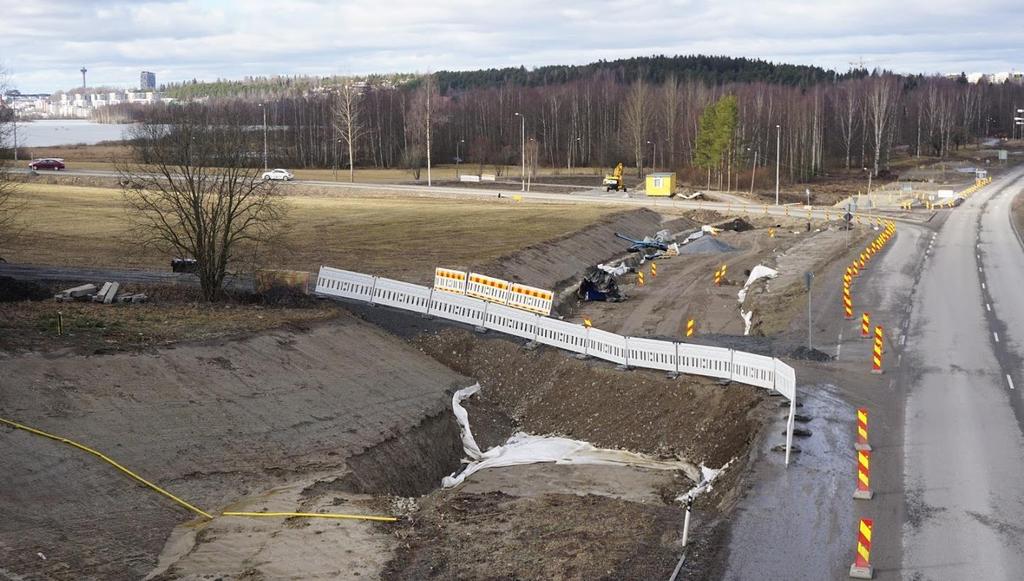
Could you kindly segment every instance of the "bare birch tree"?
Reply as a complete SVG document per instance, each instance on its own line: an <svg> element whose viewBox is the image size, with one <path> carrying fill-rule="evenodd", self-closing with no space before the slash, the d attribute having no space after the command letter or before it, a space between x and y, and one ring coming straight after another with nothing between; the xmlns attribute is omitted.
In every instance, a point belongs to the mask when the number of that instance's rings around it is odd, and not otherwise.
<svg viewBox="0 0 1024 581"><path fill-rule="evenodd" d="M348 155L349 174L350 182L354 182L354 166L355 152L359 141L365 133L365 127L362 117L362 85L352 78L347 78L339 85L335 113L335 126L346 147Z"/></svg>
<svg viewBox="0 0 1024 581"><path fill-rule="evenodd" d="M622 119L624 131L627 133L635 158L638 177L642 177L643 163L643 155L650 116L649 106L650 98L650 91L647 84L642 80L636 80L627 94L623 107Z"/></svg>
<svg viewBox="0 0 1024 581"><path fill-rule="evenodd" d="M19 216L24 208L24 203L19 194L16 182L12 180L5 165L0 162L0 245L4 245L18 234ZM9 147L15 128L15 111L0 100L0 150L5 150ZM7 86L5 70L0 69L0 95L5 94Z"/></svg>
<svg viewBox="0 0 1024 581"><path fill-rule="evenodd" d="M884 74L871 79L867 87L867 92L865 100L867 115L869 119L873 146L873 174L878 176L886 133L891 123L897 97L897 84L895 76Z"/></svg>

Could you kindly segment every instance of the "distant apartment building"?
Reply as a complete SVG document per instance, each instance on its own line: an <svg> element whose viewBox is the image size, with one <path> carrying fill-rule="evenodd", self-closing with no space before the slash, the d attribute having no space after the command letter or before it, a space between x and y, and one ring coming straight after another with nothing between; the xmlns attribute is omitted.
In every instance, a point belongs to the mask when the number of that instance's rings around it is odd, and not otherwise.
<svg viewBox="0 0 1024 581"><path fill-rule="evenodd" d="M145 92L151 92L156 90L156 77L155 73L147 71L142 71L140 74L140 91Z"/></svg>

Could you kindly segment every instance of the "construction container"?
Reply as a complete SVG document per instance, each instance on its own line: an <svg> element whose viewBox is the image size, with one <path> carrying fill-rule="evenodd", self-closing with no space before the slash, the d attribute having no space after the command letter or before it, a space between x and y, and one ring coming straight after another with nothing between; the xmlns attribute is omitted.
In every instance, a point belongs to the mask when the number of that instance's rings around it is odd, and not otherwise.
<svg viewBox="0 0 1024 581"><path fill-rule="evenodd" d="M675 194L676 182L676 174L673 172L663 172L661 173L654 173L648 174L646 178L645 190L647 196L671 196Z"/></svg>

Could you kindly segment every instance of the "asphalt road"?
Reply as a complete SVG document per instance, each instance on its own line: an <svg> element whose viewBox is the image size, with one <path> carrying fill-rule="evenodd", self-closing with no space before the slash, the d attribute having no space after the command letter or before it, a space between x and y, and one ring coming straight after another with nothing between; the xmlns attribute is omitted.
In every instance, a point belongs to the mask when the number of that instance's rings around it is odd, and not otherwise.
<svg viewBox="0 0 1024 581"><path fill-rule="evenodd" d="M1019 298L1024 285L1024 252L1009 220L1012 200L1024 186L1023 172L1015 172L999 181L1000 186L984 190L953 212L938 232L919 281L918 298L913 303L907 353L908 363L904 453L904 489L908 513L903 531L903 577L913 579L957 580L968 579L1021 579L1024 572L1024 410L1018 386L1024 387L1020 364L1024 334L1024 305Z"/></svg>

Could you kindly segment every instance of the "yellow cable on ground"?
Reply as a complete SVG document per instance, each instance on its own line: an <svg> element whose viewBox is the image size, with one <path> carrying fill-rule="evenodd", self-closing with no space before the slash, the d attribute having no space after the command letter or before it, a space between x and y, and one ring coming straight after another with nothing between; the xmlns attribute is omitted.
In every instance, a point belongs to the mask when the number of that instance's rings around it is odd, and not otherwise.
<svg viewBox="0 0 1024 581"><path fill-rule="evenodd" d="M341 519L364 520L382 522L398 522L396 517L362 515L339 514L333 513L314 513L292 512L223 512L222 516L259 517L295 517L318 518Z"/></svg>
<svg viewBox="0 0 1024 581"><path fill-rule="evenodd" d="M100 452L69 439L42 431L4 418L0 418L0 423L66 444L91 454L103 460L142 484L159 493L169 498L180 505L212 521L213 516L141 477L104 454ZM296 517L365 520L383 522L396 522L398 518L385 516L355 515L328 513L274 512L223 512L222 516L259 517Z"/></svg>
<svg viewBox="0 0 1024 581"><path fill-rule="evenodd" d="M102 453L74 441L39 430L0 417L0 422L25 431L41 436L64 443L96 456L103 460L142 484L167 497L184 507L208 519L214 519L210 514L181 499L162 488L148 481Z"/></svg>

